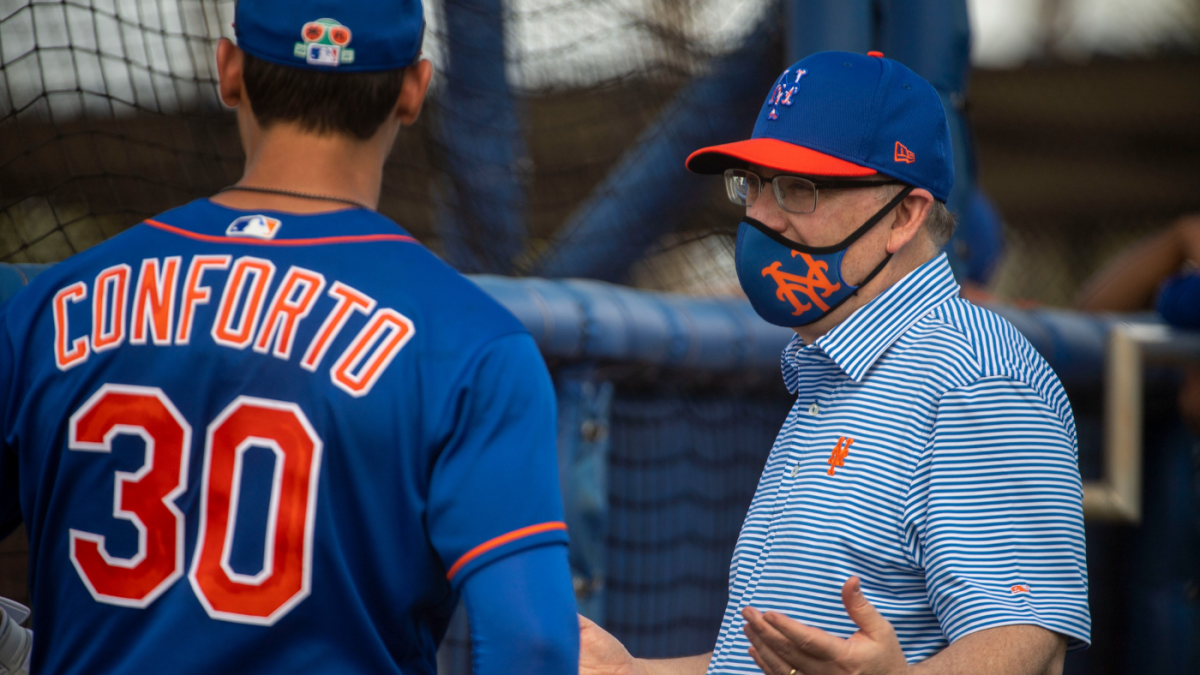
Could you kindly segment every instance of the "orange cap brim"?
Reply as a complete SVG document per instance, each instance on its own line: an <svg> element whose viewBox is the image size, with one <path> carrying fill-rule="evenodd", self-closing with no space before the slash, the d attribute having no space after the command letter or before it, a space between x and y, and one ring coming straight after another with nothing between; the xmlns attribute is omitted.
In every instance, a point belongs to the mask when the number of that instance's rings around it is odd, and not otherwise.
<svg viewBox="0 0 1200 675"><path fill-rule="evenodd" d="M771 138L759 138L703 148L692 153L684 163L689 171L702 174L719 174L730 168L738 168L752 165L792 173L819 176L857 177L875 175L877 171L807 148Z"/></svg>

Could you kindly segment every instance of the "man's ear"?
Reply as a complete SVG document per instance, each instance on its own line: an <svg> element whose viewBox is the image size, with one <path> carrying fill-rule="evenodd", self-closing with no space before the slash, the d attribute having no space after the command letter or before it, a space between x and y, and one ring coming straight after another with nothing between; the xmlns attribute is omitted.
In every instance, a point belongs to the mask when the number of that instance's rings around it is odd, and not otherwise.
<svg viewBox="0 0 1200 675"><path fill-rule="evenodd" d="M896 207L894 211L896 217L891 226L891 231L887 247L888 252L894 254L915 237L930 211L934 202L934 198L930 192L924 189L918 188L908 194Z"/></svg>
<svg viewBox="0 0 1200 675"><path fill-rule="evenodd" d="M235 107L242 103L244 98L243 67L243 52L227 38L221 38L217 44L216 55L216 62L219 81L219 92L222 102L229 107Z"/></svg>
<svg viewBox="0 0 1200 675"><path fill-rule="evenodd" d="M396 105L395 114L403 126L409 126L415 123L418 118L423 105L432 75L432 64L427 60L421 59L404 69L401 92Z"/></svg>

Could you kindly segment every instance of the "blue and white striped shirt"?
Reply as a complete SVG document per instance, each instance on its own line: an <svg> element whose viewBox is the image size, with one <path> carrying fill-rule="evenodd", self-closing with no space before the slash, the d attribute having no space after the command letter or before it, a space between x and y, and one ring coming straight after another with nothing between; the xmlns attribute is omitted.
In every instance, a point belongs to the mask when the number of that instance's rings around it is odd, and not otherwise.
<svg viewBox="0 0 1200 675"><path fill-rule="evenodd" d="M747 606L776 611L844 638L858 630L843 607L839 591L849 576L860 575L864 594L894 626L909 663L925 660L965 634L1002 625L1034 624L1068 636L1070 648L1083 648L1090 639L1082 500L1074 421L1067 397L1051 368L1009 322L962 299L944 255L921 266L809 346L796 337L782 355L785 384L798 397L772 449L737 543L730 570L730 597L708 673L759 673L749 654L740 611Z"/></svg>

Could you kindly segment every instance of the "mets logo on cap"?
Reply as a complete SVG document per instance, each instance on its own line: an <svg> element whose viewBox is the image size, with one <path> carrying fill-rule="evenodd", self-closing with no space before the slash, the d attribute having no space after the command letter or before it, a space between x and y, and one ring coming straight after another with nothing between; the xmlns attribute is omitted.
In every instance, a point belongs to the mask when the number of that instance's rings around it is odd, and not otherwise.
<svg viewBox="0 0 1200 675"><path fill-rule="evenodd" d="M308 64L313 65L335 67L342 63L349 64L354 62L354 50L346 48L352 37L350 29L333 19L323 18L306 23L301 30L303 41L294 44L294 57L305 58Z"/></svg>
<svg viewBox="0 0 1200 675"><path fill-rule="evenodd" d="M226 235L232 237L242 237L262 239L266 240L273 239L281 227L281 220L262 215L249 215L237 218L227 228Z"/></svg>

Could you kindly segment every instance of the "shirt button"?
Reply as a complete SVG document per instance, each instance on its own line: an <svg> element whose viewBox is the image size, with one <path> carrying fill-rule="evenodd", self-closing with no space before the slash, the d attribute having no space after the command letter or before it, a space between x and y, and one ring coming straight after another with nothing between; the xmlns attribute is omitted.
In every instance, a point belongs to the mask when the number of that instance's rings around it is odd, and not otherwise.
<svg viewBox="0 0 1200 675"><path fill-rule="evenodd" d="M819 408L817 402L814 401L809 407L808 412L811 416L817 416L819 413Z"/></svg>

